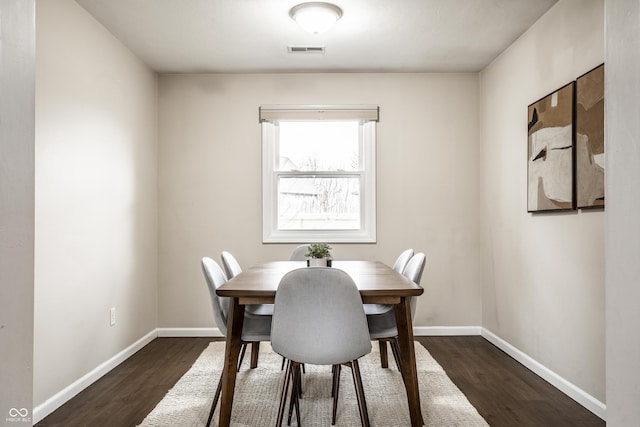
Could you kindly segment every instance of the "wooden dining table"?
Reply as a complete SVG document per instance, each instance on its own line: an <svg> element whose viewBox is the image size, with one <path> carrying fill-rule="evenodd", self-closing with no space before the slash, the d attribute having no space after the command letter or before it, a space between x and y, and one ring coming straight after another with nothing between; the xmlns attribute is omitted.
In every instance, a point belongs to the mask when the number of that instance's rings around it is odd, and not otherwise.
<svg viewBox="0 0 640 427"><path fill-rule="evenodd" d="M358 287L364 304L393 304L398 333L400 365L406 391L411 423L415 427L422 426L422 421L410 307L410 297L422 295L423 289L382 262L370 261L333 261L332 268L338 268L349 274ZM253 266L232 279L217 289L217 295L230 298L229 302L225 356L222 380L222 391L219 421L219 426L226 427L230 426L236 377L236 369L241 346L241 334L243 326L245 304L273 304L276 292L281 279L287 272L299 268L306 268L306 261L276 261Z"/></svg>

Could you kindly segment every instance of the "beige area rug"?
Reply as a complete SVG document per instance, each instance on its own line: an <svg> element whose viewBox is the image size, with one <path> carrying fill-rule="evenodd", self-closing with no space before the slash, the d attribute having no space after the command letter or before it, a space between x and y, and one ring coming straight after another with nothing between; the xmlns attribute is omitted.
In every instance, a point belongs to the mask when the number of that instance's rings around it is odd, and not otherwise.
<svg viewBox="0 0 640 427"><path fill-rule="evenodd" d="M149 427L201 426L205 425L223 364L225 342L212 342L190 369L176 384L150 414L145 418L140 426ZM284 373L280 369L282 358L273 352L268 343L262 343L258 369L248 369L249 349L237 378L232 415L232 426L274 426L276 420ZM415 344L422 412L426 426L484 426L488 425L423 346L416 342ZM373 344L372 353L360 359L360 365L371 426L411 426L402 378L391 356L389 369L381 369L377 342ZM331 396L331 366L307 366L303 379L303 398L300 405L302 425L306 427L331 425L332 402ZM343 366L341 378L337 420L336 426L361 426L350 369ZM219 404L214 417L214 425L217 425ZM293 425L297 425L294 416Z"/></svg>

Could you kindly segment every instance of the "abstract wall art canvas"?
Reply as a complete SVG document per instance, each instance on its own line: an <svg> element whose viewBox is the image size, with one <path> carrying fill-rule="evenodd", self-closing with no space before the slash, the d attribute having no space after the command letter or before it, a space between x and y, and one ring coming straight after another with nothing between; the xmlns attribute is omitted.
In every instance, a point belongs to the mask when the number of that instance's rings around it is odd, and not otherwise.
<svg viewBox="0 0 640 427"><path fill-rule="evenodd" d="M605 171L604 122L604 63L576 80L576 138L575 142L576 170L576 202L578 208L604 207L605 201L604 176Z"/></svg>
<svg viewBox="0 0 640 427"><path fill-rule="evenodd" d="M528 109L528 212L563 210L574 209L573 168L573 129L574 81L530 105Z"/></svg>

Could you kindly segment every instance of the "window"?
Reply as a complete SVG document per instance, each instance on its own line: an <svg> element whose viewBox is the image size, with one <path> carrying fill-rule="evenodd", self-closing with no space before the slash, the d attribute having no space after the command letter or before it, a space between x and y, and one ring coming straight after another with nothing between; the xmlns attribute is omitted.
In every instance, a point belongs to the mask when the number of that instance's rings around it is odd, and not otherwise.
<svg viewBox="0 0 640 427"><path fill-rule="evenodd" d="M262 124L263 156L263 242L376 242L375 165L375 127L378 116L378 107L348 106L263 106L260 110L260 120Z"/></svg>

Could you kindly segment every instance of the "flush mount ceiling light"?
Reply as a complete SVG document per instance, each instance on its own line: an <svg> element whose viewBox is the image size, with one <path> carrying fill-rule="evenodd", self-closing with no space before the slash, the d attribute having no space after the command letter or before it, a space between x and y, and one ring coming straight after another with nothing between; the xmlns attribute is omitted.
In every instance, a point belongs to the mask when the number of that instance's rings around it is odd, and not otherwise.
<svg viewBox="0 0 640 427"><path fill-rule="evenodd" d="M300 25L305 31L316 34L329 30L342 15L342 10L337 6L329 3L321 2L309 2L296 5L289 12L290 17Z"/></svg>

